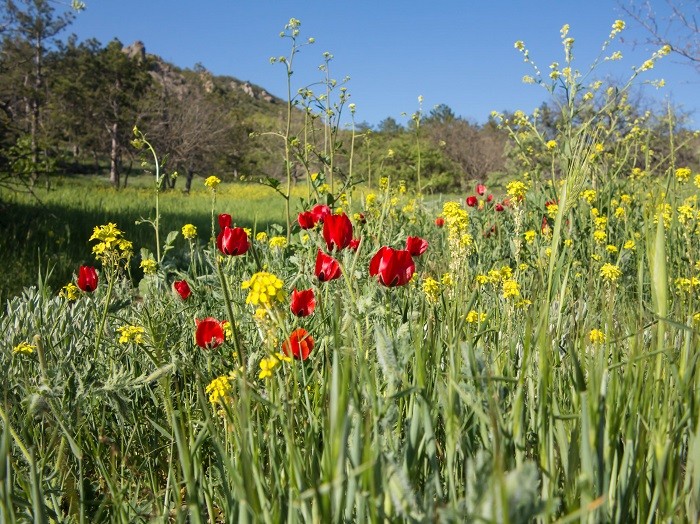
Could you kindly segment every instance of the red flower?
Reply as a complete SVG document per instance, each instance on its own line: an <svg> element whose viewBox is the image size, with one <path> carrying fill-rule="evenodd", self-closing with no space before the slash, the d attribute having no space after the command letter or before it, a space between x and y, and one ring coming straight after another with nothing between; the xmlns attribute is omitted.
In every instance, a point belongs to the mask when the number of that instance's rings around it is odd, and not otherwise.
<svg viewBox="0 0 700 524"><path fill-rule="evenodd" d="M317 204L312 208L311 212L313 215L315 223L324 222L325 217L332 214L332 212L329 206L321 204Z"/></svg>
<svg viewBox="0 0 700 524"><path fill-rule="evenodd" d="M87 292L93 292L97 288L98 282L98 276L95 268L91 266L80 266L79 273L77 281L77 285L82 291Z"/></svg>
<svg viewBox="0 0 700 524"><path fill-rule="evenodd" d="M310 211L306 211L304 212L300 212L297 219L300 227L303 229L311 229L315 226L316 222L313 213Z"/></svg>
<svg viewBox="0 0 700 524"><path fill-rule="evenodd" d="M486 190L486 186L482 184L478 184L475 189L478 194L478 195L482 196L485 194Z"/></svg>
<svg viewBox="0 0 700 524"><path fill-rule="evenodd" d="M435 219L435 225L440 228L444 227L444 218L440 216Z"/></svg>
<svg viewBox="0 0 700 524"><path fill-rule="evenodd" d="M542 233L546 235L549 234L550 228L546 215L542 217L541 225L541 229Z"/></svg>
<svg viewBox="0 0 700 524"><path fill-rule="evenodd" d="M348 246L352 251L356 252L359 247L361 240L362 239L352 239L348 245Z"/></svg>
<svg viewBox="0 0 700 524"><path fill-rule="evenodd" d="M490 193L487 197L486 201L490 203L493 199L493 195L491 194Z"/></svg>
<svg viewBox="0 0 700 524"><path fill-rule="evenodd" d="M197 327L195 336L196 344L205 349L212 349L218 347L223 343L225 338L223 326L223 323L212 317L209 317L202 320L195 319Z"/></svg>
<svg viewBox="0 0 700 524"><path fill-rule="evenodd" d="M387 246L383 246L373 257L370 262L369 270L370 276L379 276L378 281L388 287L401 286L409 282L415 271L415 265L409 251L405 250L396 250Z"/></svg>
<svg viewBox="0 0 700 524"><path fill-rule="evenodd" d="M353 228L350 220L344 212L340 214L326 216L323 225L323 236L329 251L333 251L334 245L337 250L341 250L348 246L352 238Z"/></svg>
<svg viewBox="0 0 700 524"><path fill-rule="evenodd" d="M303 317L311 315L315 308L316 303L313 289L301 290L301 291L294 289L291 296L290 308L293 314L299 317Z"/></svg>
<svg viewBox="0 0 700 524"><path fill-rule="evenodd" d="M226 227L231 227L232 222L232 218L230 214L219 214L218 219L219 225L221 230L222 230Z"/></svg>
<svg viewBox="0 0 700 524"><path fill-rule="evenodd" d="M339 278L341 275L341 270L338 261L332 257L324 253L319 248L315 266L315 274L320 281L324 282Z"/></svg>
<svg viewBox="0 0 700 524"><path fill-rule="evenodd" d="M248 237L243 228L237 227L233 228L226 226L221 231L217 237L216 242L217 248L223 253L227 255L234 256L245 254L249 248L249 244Z"/></svg>
<svg viewBox="0 0 700 524"><path fill-rule="evenodd" d="M191 294L191 290L187 281L185 279L180 281L175 281L173 284L173 288L177 294L181 297L182 300L186 300Z"/></svg>
<svg viewBox="0 0 700 524"><path fill-rule="evenodd" d="M495 211L500 212L502 212L504 209L504 205L501 203L496 203L495 206Z"/></svg>
<svg viewBox="0 0 700 524"><path fill-rule="evenodd" d="M476 207L478 203L478 200L476 196L472 195L466 198L466 204L470 207Z"/></svg>
<svg viewBox="0 0 700 524"><path fill-rule="evenodd" d="M289 339L283 342L282 347L283 350L286 355L292 355L296 358L302 360L306 360L313 349L314 345L314 340L304 328L298 328L291 333Z"/></svg>
<svg viewBox="0 0 700 524"><path fill-rule="evenodd" d="M419 237L414 237L408 236L406 242L406 250L413 256L419 256L423 254L427 250L428 246L428 242L426 240Z"/></svg>

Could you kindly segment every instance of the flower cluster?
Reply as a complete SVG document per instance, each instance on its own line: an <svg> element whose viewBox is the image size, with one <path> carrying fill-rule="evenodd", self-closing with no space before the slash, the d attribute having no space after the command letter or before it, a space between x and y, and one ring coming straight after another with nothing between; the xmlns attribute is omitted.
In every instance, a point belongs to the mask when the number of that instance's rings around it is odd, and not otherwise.
<svg viewBox="0 0 700 524"><path fill-rule="evenodd" d="M89 241L96 240L99 242L92 248L93 255L105 265L118 265L123 261L126 265L133 254L133 246L131 242L123 238L123 233L113 222L108 224L95 227Z"/></svg>
<svg viewBox="0 0 700 524"><path fill-rule="evenodd" d="M120 335L118 342L121 344L126 344L130 343L139 344L143 343L143 337L145 330L143 327L130 325L128 325L117 328L117 331Z"/></svg>
<svg viewBox="0 0 700 524"><path fill-rule="evenodd" d="M242 283L241 288L249 290L245 303L256 306L260 305L268 308L284 301L285 295L283 288L284 282L273 274L266 272L259 272L252 275L250 279Z"/></svg>

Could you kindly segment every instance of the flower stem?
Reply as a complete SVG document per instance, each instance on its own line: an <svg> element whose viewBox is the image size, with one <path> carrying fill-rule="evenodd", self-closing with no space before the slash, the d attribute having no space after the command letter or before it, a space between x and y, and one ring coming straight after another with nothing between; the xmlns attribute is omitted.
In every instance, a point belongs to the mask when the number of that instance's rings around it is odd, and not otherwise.
<svg viewBox="0 0 700 524"><path fill-rule="evenodd" d="M103 333L110 302L113 286L114 279L116 275L116 271L112 271L110 276L108 278L108 286L103 312L100 321L98 329L96 334L95 351L95 355L98 352Z"/></svg>
<svg viewBox="0 0 700 524"><path fill-rule="evenodd" d="M230 322L233 334L233 342L235 350L239 360L239 365L243 366L244 364L242 349L240 344L239 335L234 315L227 281L223 272L221 264L218 260L218 255L217 255L217 260L216 264L222 288L229 321Z"/></svg>

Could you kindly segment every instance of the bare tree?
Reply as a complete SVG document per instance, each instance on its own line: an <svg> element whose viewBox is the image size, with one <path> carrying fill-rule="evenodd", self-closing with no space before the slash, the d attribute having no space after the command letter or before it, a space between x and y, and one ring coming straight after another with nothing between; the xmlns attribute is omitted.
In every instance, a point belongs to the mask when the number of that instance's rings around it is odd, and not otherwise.
<svg viewBox="0 0 700 524"><path fill-rule="evenodd" d="M679 0L665 0L669 10L669 14L659 14L648 0L641 3L633 1L619 3L621 9L646 31L647 35L646 43L659 47L669 45L673 53L685 60L700 73L700 4L697 0L686 2Z"/></svg>

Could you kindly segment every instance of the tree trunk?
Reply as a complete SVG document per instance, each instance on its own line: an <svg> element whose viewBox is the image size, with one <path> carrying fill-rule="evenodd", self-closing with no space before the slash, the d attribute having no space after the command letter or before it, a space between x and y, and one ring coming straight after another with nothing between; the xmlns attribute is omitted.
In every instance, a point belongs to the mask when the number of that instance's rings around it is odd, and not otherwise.
<svg viewBox="0 0 700 524"><path fill-rule="evenodd" d="M195 173L193 169L192 168L188 168L187 170L187 174L184 192L188 194L190 193L191 186Z"/></svg>
<svg viewBox="0 0 700 524"><path fill-rule="evenodd" d="M119 159L118 125L118 123L114 122L111 127L110 131L111 139L110 162L110 181L113 186L118 189L120 184Z"/></svg>

